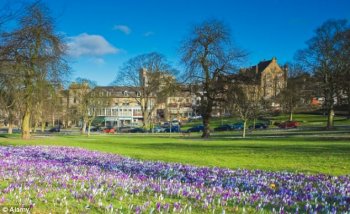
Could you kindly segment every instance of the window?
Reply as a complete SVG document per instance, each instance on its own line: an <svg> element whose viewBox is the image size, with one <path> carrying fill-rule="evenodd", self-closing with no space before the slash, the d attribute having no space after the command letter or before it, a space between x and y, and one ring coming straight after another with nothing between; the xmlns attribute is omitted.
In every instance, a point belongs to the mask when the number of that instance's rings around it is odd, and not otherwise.
<svg viewBox="0 0 350 214"><path fill-rule="evenodd" d="M106 110L106 114L107 116L111 116L111 109L107 108Z"/></svg>

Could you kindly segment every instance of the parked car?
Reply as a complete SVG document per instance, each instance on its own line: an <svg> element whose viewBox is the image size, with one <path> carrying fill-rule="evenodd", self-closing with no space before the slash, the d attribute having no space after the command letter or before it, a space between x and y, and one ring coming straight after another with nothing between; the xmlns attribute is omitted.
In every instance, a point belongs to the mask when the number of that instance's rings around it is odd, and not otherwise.
<svg viewBox="0 0 350 214"><path fill-rule="evenodd" d="M199 116L196 115L194 116L189 117L189 119L196 120L202 119L202 116L198 115Z"/></svg>
<svg viewBox="0 0 350 214"><path fill-rule="evenodd" d="M252 125L249 126L249 129L264 129L268 128L268 125L263 123L257 123L256 122L255 127Z"/></svg>
<svg viewBox="0 0 350 214"><path fill-rule="evenodd" d="M215 128L214 127L214 131L228 131L233 130L233 129L232 125L226 124L222 125L221 125Z"/></svg>
<svg viewBox="0 0 350 214"><path fill-rule="evenodd" d="M162 125L163 128L167 128L170 127L170 122L164 122Z"/></svg>
<svg viewBox="0 0 350 214"><path fill-rule="evenodd" d="M131 133L142 133L147 132L142 128L137 127L137 128L130 129L128 132Z"/></svg>
<svg viewBox="0 0 350 214"><path fill-rule="evenodd" d="M115 129L112 127L108 127L104 129L103 132L106 133L115 133Z"/></svg>
<svg viewBox="0 0 350 214"><path fill-rule="evenodd" d="M159 126L155 126L152 131L152 129L149 131L152 132L153 131L155 133L160 133L164 132L166 128Z"/></svg>
<svg viewBox="0 0 350 214"><path fill-rule="evenodd" d="M122 126L124 127L120 127L119 130L120 133L128 133L132 128L133 130L133 127L127 126Z"/></svg>
<svg viewBox="0 0 350 214"><path fill-rule="evenodd" d="M90 130L90 132L96 132L100 131L100 128L98 127L91 127Z"/></svg>
<svg viewBox="0 0 350 214"><path fill-rule="evenodd" d="M300 124L300 123L296 121L286 121L281 123L277 126L280 128L296 128L301 125Z"/></svg>
<svg viewBox="0 0 350 214"><path fill-rule="evenodd" d="M60 127L58 126L56 127L54 127L49 130L49 132L60 132Z"/></svg>
<svg viewBox="0 0 350 214"><path fill-rule="evenodd" d="M171 125L174 126L181 126L181 122L179 120L175 119L174 118L171 122Z"/></svg>
<svg viewBox="0 0 350 214"><path fill-rule="evenodd" d="M232 124L232 128L235 130L242 130L244 128L244 124L241 122L237 122L239 123Z"/></svg>
<svg viewBox="0 0 350 214"><path fill-rule="evenodd" d="M193 127L192 127L187 130L186 132L190 132L188 133L193 132L203 132L204 128L204 126L202 125L198 125Z"/></svg>
<svg viewBox="0 0 350 214"><path fill-rule="evenodd" d="M180 126L171 126L171 129L170 127L165 129L164 132L181 132Z"/></svg>
<svg viewBox="0 0 350 214"><path fill-rule="evenodd" d="M95 127L93 126L91 127L90 128L90 132L96 132L101 131L99 127ZM88 131L88 127L86 127L86 133ZM81 128L81 130L82 130L82 129Z"/></svg>

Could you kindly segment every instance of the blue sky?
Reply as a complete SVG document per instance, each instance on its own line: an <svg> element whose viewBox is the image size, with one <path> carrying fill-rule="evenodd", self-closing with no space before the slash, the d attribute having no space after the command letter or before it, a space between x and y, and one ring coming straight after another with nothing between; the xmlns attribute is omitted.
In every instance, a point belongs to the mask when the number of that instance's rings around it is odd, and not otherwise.
<svg viewBox="0 0 350 214"><path fill-rule="evenodd" d="M248 52L249 56L246 65L253 65L264 59L269 59L276 56L280 64L293 60L293 56L297 50L305 47L305 42L313 36L313 31L325 21L329 19L350 19L350 0L272 0L268 1L258 0L176 0L70 0L63 0L59 1L43 0L49 7L53 16L56 20L57 30L67 36L67 41L70 47L71 65L73 71L72 80L78 77L88 78L95 81L100 85L108 85L114 80L121 65L128 59L137 55L156 51L165 55L175 68L181 69L180 58L178 50L182 40L186 37L192 25L207 19L215 18L224 21L231 29L233 40L235 44Z"/></svg>

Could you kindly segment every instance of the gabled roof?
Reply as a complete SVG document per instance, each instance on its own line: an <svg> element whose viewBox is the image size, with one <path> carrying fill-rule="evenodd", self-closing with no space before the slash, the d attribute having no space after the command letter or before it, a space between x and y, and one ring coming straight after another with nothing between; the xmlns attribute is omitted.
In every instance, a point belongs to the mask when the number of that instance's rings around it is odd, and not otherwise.
<svg viewBox="0 0 350 214"><path fill-rule="evenodd" d="M259 62L257 66L258 68L258 72L260 73L262 72L272 63L273 59L271 60L263 61ZM253 66L255 69L256 72L256 66Z"/></svg>
<svg viewBox="0 0 350 214"><path fill-rule="evenodd" d="M276 58L272 58L271 60L267 60L259 62L257 65L249 67L250 68L241 69L241 72L253 73L258 74L262 73L275 59L276 61Z"/></svg>
<svg viewBox="0 0 350 214"><path fill-rule="evenodd" d="M238 80L247 83L258 84L260 80L259 80L263 71L272 63L275 61L276 63L276 59L274 56L271 60L267 60L261 61L256 65L246 68L240 69L239 75L237 77Z"/></svg>

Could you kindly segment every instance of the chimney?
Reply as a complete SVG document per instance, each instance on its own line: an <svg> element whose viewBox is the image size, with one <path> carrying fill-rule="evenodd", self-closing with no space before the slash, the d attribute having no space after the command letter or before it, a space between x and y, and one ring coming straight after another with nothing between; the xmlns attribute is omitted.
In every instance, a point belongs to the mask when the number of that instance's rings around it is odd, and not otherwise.
<svg viewBox="0 0 350 214"><path fill-rule="evenodd" d="M273 62L277 63L277 59L278 58L274 57L272 58L272 62Z"/></svg>

